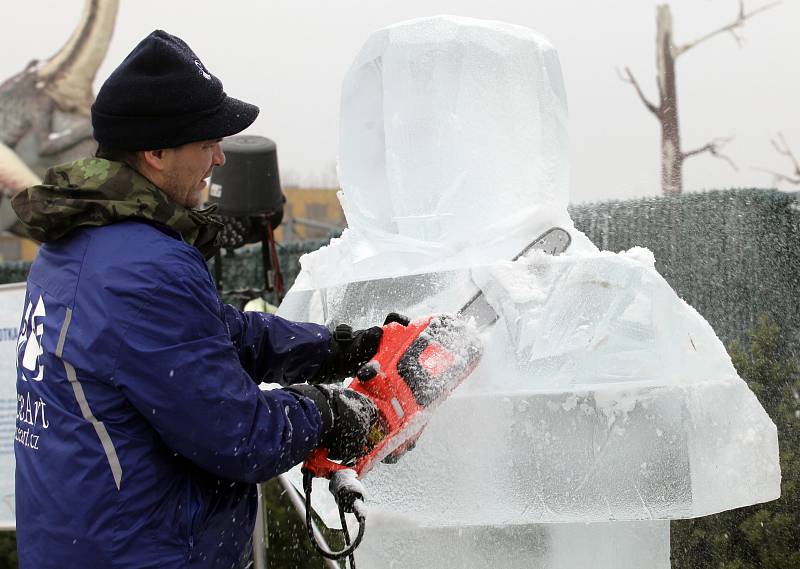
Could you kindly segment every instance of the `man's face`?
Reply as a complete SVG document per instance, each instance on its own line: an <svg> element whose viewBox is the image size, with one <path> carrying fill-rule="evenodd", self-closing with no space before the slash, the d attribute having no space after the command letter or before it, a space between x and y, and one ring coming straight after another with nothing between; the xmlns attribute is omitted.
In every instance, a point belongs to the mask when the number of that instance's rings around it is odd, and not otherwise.
<svg viewBox="0 0 800 569"><path fill-rule="evenodd" d="M220 145L221 139L189 143L178 147L165 150L163 157L164 164L163 179L159 185L163 191L179 204L189 208L195 208L201 206L203 201L203 191L214 167L223 165L225 161L225 156Z"/></svg>

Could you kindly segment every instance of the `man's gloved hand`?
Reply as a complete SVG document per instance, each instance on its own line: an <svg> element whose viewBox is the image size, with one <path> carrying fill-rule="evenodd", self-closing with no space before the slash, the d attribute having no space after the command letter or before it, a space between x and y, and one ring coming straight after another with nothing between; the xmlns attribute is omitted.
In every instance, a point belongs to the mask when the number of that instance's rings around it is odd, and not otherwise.
<svg viewBox="0 0 800 569"><path fill-rule="evenodd" d="M361 366L372 358L376 353L383 333L382 328L377 326L361 330L353 330L348 324L339 324L332 332L328 355L317 374L311 381L316 384L323 383L339 382L348 377L352 377Z"/></svg>
<svg viewBox="0 0 800 569"><path fill-rule="evenodd" d="M319 446L329 449L329 458L348 463L365 454L378 442L370 440L371 431L378 423L378 410L371 400L358 392L336 385L319 385L297 384L285 389L290 392L307 397L312 400L321 414L323 426Z"/></svg>
<svg viewBox="0 0 800 569"><path fill-rule="evenodd" d="M382 327L375 326L366 329L354 330L348 324L340 324L333 330L328 356L317 374L310 382L316 384L340 382L349 377L353 377L364 364L374 357L378 349L383 332ZM395 322L405 326L409 325L409 320L406 316L393 312L386 316L383 326Z"/></svg>

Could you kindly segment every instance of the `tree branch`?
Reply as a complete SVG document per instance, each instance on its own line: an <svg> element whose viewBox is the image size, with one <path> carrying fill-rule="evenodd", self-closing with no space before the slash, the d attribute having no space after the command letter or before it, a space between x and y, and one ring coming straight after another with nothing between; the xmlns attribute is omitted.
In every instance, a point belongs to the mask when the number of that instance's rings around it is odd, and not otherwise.
<svg viewBox="0 0 800 569"><path fill-rule="evenodd" d="M728 137L726 138L716 138L707 144L699 148L681 154L681 159L682 161L699 154L707 152L715 157L725 161L736 171L739 169L730 157L721 153L721 149L726 145L733 140L733 137Z"/></svg>
<svg viewBox="0 0 800 569"><path fill-rule="evenodd" d="M762 168L754 168L757 170L771 175L773 180L773 184L777 185L780 182L786 182L793 185L800 185L800 175L793 177L777 172L773 170Z"/></svg>
<svg viewBox="0 0 800 569"><path fill-rule="evenodd" d="M770 142L774 149L780 154L790 159L795 171L788 175L771 170L762 168L756 169L773 175L773 183L777 183L783 181L795 185L800 185L800 162L793 152L788 143L781 132L778 132L778 139L771 139Z"/></svg>
<svg viewBox="0 0 800 569"><path fill-rule="evenodd" d="M618 75L620 79L632 85L641 100L648 110L658 118L660 115L660 108L647 99L638 82L628 67L626 67L624 76L617 70Z"/></svg>
<svg viewBox="0 0 800 569"><path fill-rule="evenodd" d="M680 55L702 43L718 35L729 32L740 47L743 43L743 37L738 33L740 28L744 25L746 21L759 13L772 8L781 3L780 0L774 1L749 12L746 12L744 6L744 0L740 0L739 13L735 19L730 23L703 36L697 39L674 48L674 57L676 58Z"/></svg>
<svg viewBox="0 0 800 569"><path fill-rule="evenodd" d="M800 175L800 163L793 153L788 143L782 133L783 132L778 132L778 140L772 139L771 142L772 146L781 154L789 158L794 166L796 174Z"/></svg>

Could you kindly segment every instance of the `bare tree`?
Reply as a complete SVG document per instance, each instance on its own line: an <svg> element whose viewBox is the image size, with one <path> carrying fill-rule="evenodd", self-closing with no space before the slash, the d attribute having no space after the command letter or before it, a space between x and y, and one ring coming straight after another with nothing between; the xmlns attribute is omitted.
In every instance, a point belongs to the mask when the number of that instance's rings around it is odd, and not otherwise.
<svg viewBox="0 0 800 569"><path fill-rule="evenodd" d="M788 158L791 163L794 170L791 174L785 174L771 170L762 168L757 169L769 173L773 176L773 183L777 185L780 181L795 185L800 185L800 162L794 154L787 141L781 132L777 132L777 137L770 140L773 147L778 153Z"/></svg>
<svg viewBox="0 0 800 569"><path fill-rule="evenodd" d="M780 3L775 1L749 12L745 12L744 1L740 0L738 15L733 21L693 41L677 46L673 39L673 27L670 6L666 4L657 6L657 35L656 39L657 81L659 96L658 104L651 102L646 96L630 69L626 67L622 79L633 86L637 94L648 110L656 117L660 124L662 137L661 148L661 164L662 194L667 195L681 195L683 186L683 164L686 159L700 154L707 153L726 161L736 170L734 162L720 151L732 138L716 138L703 146L687 151L682 150L677 99L676 74L675 66L677 58L693 48L721 34L729 33L741 47L743 40L739 30L749 18Z"/></svg>

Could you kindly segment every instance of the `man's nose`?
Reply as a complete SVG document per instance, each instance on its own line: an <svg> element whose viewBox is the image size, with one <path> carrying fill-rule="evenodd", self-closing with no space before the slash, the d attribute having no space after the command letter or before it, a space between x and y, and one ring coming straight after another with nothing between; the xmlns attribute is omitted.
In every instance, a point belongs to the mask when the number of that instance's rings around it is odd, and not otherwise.
<svg viewBox="0 0 800 569"><path fill-rule="evenodd" d="M215 143L214 148L213 163L215 167L224 165L226 161L225 155L220 143Z"/></svg>

